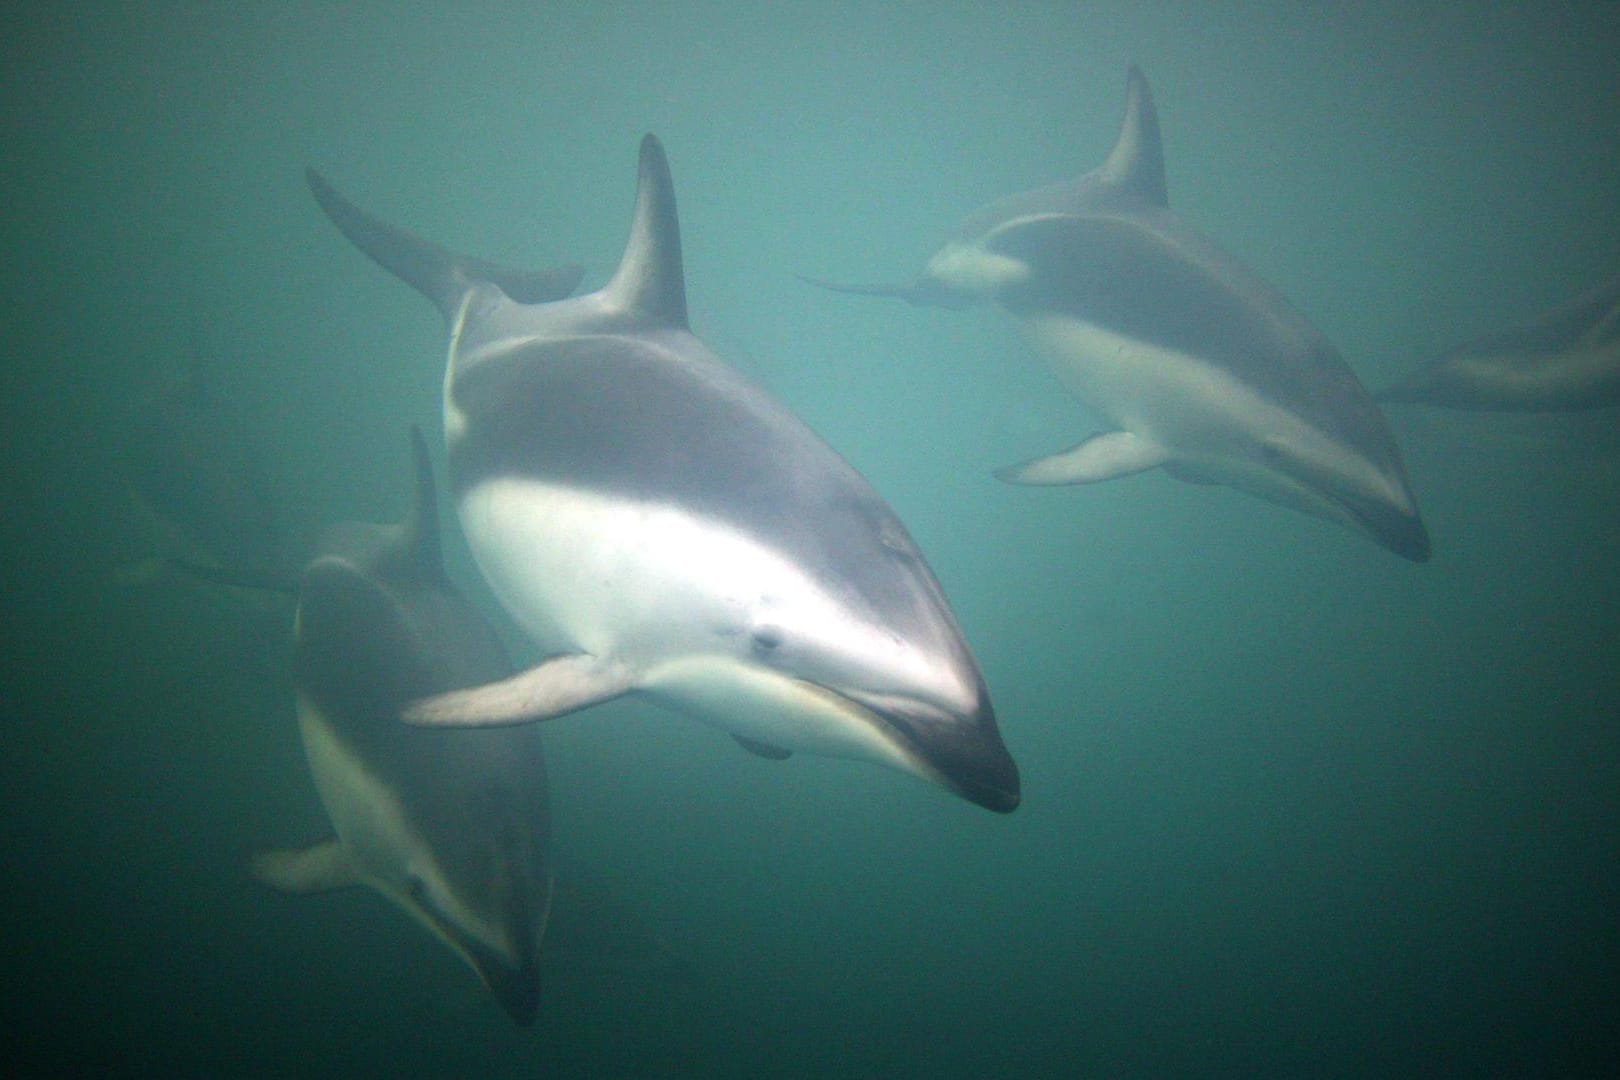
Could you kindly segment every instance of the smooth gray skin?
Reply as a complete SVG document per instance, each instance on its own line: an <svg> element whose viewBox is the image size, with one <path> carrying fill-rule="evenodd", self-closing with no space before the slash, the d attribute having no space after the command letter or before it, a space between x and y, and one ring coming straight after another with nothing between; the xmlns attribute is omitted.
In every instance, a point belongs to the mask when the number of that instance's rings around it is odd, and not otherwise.
<svg viewBox="0 0 1620 1080"><path fill-rule="evenodd" d="M1581 411L1620 405L1620 276L1615 277L1528 324L1490 334L1446 351L1410 380L1378 392L1379 401L1413 403L1469 410L1531 412Z"/></svg>
<svg viewBox="0 0 1620 1080"><path fill-rule="evenodd" d="M1063 452L997 471L1003 481L1030 484L1092 483L1161 466L1182 480L1228 485L1359 530L1399 555L1421 562L1431 550L1395 442L1381 413L1333 346L1277 291L1170 211L1157 115L1146 79L1132 66L1120 137L1104 164L1081 177L1003 199L973 215L932 258L918 279L907 285L849 285L806 279L837 291L900 298L914 304L960 307L988 299L1012 314L1067 388L1113 426Z"/></svg>
<svg viewBox="0 0 1620 1080"><path fill-rule="evenodd" d="M299 591L294 665L300 727L310 768L336 836L305 849L261 854L252 865L257 878L285 892L310 892L359 883L372 887L421 921L468 961L516 1023L528 1024L535 1016L540 992L539 954L552 896L546 768L538 727L450 731L415 728L399 722L400 709L413 698L505 677L513 670L493 630L450 586L442 565L431 467L421 433L412 429L417 483L413 512L401 526L348 524L331 529L303 575Z"/></svg>
<svg viewBox="0 0 1620 1080"><path fill-rule="evenodd" d="M494 592L547 658L510 681L413 705L406 717L420 724L499 724L551 718L625 694L636 694L715 723L756 753L777 758L795 750L866 759L909 771L1000 813L1019 803L1018 770L1001 741L984 682L939 585L899 519L856 471L775 400L724 364L688 327L681 245L672 183L662 147L650 134L642 142L632 234L614 279L600 291L554 303L517 295L497 273L368 216L312 173L309 182L323 209L356 246L435 301L451 328L444 410L454 489L468 544Z"/></svg>

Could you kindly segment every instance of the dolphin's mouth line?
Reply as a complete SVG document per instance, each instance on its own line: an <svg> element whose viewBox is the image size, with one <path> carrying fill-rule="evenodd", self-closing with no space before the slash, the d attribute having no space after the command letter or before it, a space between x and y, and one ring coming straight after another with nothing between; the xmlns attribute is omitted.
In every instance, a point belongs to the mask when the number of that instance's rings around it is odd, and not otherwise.
<svg viewBox="0 0 1620 1080"><path fill-rule="evenodd" d="M1427 532L1415 511L1404 511L1398 508L1336 492L1330 500L1370 535L1399 555L1417 562L1426 561L1430 555L1430 543Z"/></svg>
<svg viewBox="0 0 1620 1080"><path fill-rule="evenodd" d="M975 778L948 769L949 760L939 761L940 755L927 752L917 731L902 721L908 706L920 717L935 716L943 726L951 720L951 714L920 699L873 692L871 701L849 691L834 688L813 680L797 679L799 683L846 704L870 720L874 728L921 774L970 801L1001 814L1016 808L1020 801L1016 771L999 740L992 732L987 739L1014 770L1010 785ZM886 707L877 703L885 698L894 704Z"/></svg>

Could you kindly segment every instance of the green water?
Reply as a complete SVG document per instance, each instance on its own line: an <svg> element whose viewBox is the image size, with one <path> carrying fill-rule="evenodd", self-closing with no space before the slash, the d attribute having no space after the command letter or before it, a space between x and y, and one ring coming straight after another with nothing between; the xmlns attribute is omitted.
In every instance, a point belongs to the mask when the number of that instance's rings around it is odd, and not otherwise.
<svg viewBox="0 0 1620 1080"><path fill-rule="evenodd" d="M1411 566L1345 530L1235 493L1150 475L1085 489L1011 489L991 469L1071 444L1092 429L996 312L917 309L813 291L794 272L868 281L908 277L957 220L988 200L1091 168L1112 145L1129 61L1141 63L1158 96L1173 206L1290 296L1373 386L1392 381L1444 346L1533 315L1620 270L1620 5L740 4L367 5L8 5L0 16L4 457L0 459L0 868L0 1016L9 1066L33 1075L262 1076L1565 1076L1607 1073L1620 1031L1620 440L1613 411L1539 422L1405 410L1392 416L1436 548L1432 563ZM522 265L583 261L596 284L612 271L629 221L637 139L649 130L665 141L679 194L693 327L855 463L904 518L946 588L984 670L1024 785L1024 806L1001 818L888 770L826 759L756 760L712 729L635 704L601 707L548 731L558 849L612 895L612 922L682 965L558 950L535 1028L515 1029L456 957L369 891L290 899L260 890L243 871L252 850L317 838L326 827L299 749L286 670L286 606L163 576L142 587L111 580L147 543L116 469L130 415L185 374L194 339L262 448L278 512L302 549L331 520L398 518L407 495L406 425L437 431L443 331L431 307L355 253L319 214L300 177L313 164L369 209L464 250ZM450 541L453 575L494 615L458 539Z"/></svg>

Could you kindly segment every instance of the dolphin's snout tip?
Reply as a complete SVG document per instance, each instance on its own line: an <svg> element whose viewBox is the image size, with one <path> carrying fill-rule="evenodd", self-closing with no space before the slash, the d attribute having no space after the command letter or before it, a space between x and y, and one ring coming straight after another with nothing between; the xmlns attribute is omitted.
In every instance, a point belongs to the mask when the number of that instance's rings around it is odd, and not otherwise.
<svg viewBox="0 0 1620 1080"><path fill-rule="evenodd" d="M1021 802L1021 791L1016 771L1013 772L1010 785L970 786L961 786L956 789L961 796L978 806L999 814L1007 814L1017 809Z"/></svg>
<svg viewBox="0 0 1620 1080"><path fill-rule="evenodd" d="M1021 780L1018 766L1000 737L992 719L986 725L982 718L973 738L956 746L949 752L935 759L947 787L971 803L996 813L1007 814L1018 808L1021 802Z"/></svg>
<svg viewBox="0 0 1620 1080"><path fill-rule="evenodd" d="M1400 519L1379 538L1387 548L1399 556L1416 563L1426 563L1432 556L1432 546L1430 537L1422 520L1416 515Z"/></svg>
<svg viewBox="0 0 1620 1080"><path fill-rule="evenodd" d="M880 706L869 700L864 703L883 719L905 750L911 771L976 805L997 813L1010 813L1022 802L1019 768L1001 738L989 701L981 697L978 707L964 712L946 712L913 700L888 699Z"/></svg>

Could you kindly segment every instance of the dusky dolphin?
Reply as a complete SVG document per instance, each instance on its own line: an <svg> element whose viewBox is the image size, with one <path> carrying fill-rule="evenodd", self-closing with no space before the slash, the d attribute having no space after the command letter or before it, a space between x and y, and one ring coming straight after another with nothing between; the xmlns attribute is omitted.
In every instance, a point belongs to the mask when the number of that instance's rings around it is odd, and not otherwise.
<svg viewBox="0 0 1620 1080"><path fill-rule="evenodd" d="M1481 337L1446 351L1410 380L1378 392L1379 401L1416 403L1460 409L1529 412L1579 411L1620 405L1620 279L1620 274L1529 323Z"/></svg>
<svg viewBox="0 0 1620 1080"><path fill-rule="evenodd" d="M401 526L349 524L330 529L301 579L295 626L294 668L299 726L312 776L335 835L308 848L260 854L253 863L254 876L279 890L302 893L358 884L370 886L422 922L470 964L517 1023L528 1024L536 1013L540 988L539 955L552 895L546 770L539 727L457 731L416 728L399 722L400 709L417 697L503 678L513 670L493 630L451 586L443 570L431 467L421 431L412 429L417 484L411 513Z"/></svg>
<svg viewBox="0 0 1620 1080"><path fill-rule="evenodd" d="M204 351L195 346L184 378L135 409L125 432L120 457L123 476L137 506L151 523L154 538L152 564L121 569L121 576L132 579L151 576L157 563L168 563L195 575L231 583L256 583L270 589L295 577L296 567L272 494L257 439L233 399L219 390Z"/></svg>
<svg viewBox="0 0 1620 1080"><path fill-rule="evenodd" d="M910 285L850 285L806 278L836 291L901 298L915 304L957 307L988 299L1007 309L1065 387L1112 426L1069 449L997 471L1005 482L1041 485L1092 483L1160 467L1183 480L1224 484L1357 529L1406 559L1427 560L1431 547L1388 424L1338 352L1281 294L1170 211L1158 119L1148 83L1134 65L1130 68L1124 121L1116 144L1102 165L1080 177L1000 200L967 219Z"/></svg>
<svg viewBox="0 0 1620 1080"><path fill-rule="evenodd" d="M897 516L857 472L778 402L730 368L689 330L676 204L664 150L650 134L641 144L638 193L629 240L616 274L600 291L550 303L527 303L493 279L444 269L469 262L360 212L312 172L311 187L326 212L356 246L435 301L450 326L444 414L455 497L468 544L494 593L546 656L539 665L505 682L420 703L406 715L417 723L475 725L546 719L625 695L635 694L717 724L754 752L780 758L795 750L881 762L928 779L996 812L1011 811L1020 801L1018 770L1002 742L983 679L938 582Z"/></svg>

